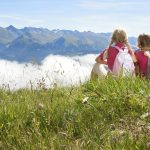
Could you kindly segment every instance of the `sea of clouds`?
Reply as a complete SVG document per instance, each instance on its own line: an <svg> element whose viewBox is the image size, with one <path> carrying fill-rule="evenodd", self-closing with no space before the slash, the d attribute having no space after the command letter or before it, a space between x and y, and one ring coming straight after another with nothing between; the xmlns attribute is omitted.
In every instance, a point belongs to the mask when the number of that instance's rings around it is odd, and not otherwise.
<svg viewBox="0 0 150 150"><path fill-rule="evenodd" d="M24 63L20 64L20 63L14 61L0 60L0 88L4 88L12 90L14 90L22 88L37 88L41 86L48 88L55 86L64 86L77 85L86 81L90 79L90 75L92 67L95 62L95 59L97 55L93 54L87 54L89 55L79 56L70 57L68 56L51 55L47 56L42 62L41 65L39 65L31 63Z"/></svg>

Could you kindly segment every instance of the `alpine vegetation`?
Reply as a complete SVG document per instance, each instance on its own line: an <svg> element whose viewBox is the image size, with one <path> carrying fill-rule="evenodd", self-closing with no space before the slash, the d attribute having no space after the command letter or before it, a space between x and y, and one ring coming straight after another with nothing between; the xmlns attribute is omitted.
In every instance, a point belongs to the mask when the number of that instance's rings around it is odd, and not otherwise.
<svg viewBox="0 0 150 150"><path fill-rule="evenodd" d="M88 149L92 150L99 149L127 149L148 150L150 143L150 124L149 120L150 96L150 84L147 80L142 80L136 77L131 78L127 77L115 79L111 77L104 78L102 77L94 81L89 81L78 86L62 87L61 88L56 86L51 89L44 88L44 84L40 89L21 89L13 91L2 89L0 91L0 142L0 149L20 149L24 150L31 149L53 149L51 150L60 149Z"/></svg>

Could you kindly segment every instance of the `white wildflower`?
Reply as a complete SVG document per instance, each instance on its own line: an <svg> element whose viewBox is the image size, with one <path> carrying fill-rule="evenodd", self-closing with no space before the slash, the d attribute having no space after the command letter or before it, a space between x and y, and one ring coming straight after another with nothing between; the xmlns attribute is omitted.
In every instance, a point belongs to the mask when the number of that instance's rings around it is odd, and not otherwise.
<svg viewBox="0 0 150 150"><path fill-rule="evenodd" d="M82 101L83 104L87 103L89 98L90 97L85 97Z"/></svg>
<svg viewBox="0 0 150 150"><path fill-rule="evenodd" d="M44 107L45 106L41 103L40 103L36 106L40 109L43 109Z"/></svg>
<svg viewBox="0 0 150 150"><path fill-rule="evenodd" d="M34 119L33 117L32 122L35 123L36 121L35 117Z"/></svg>
<svg viewBox="0 0 150 150"><path fill-rule="evenodd" d="M145 113L139 117L142 119L143 119L149 116L149 113L147 113L149 112Z"/></svg>

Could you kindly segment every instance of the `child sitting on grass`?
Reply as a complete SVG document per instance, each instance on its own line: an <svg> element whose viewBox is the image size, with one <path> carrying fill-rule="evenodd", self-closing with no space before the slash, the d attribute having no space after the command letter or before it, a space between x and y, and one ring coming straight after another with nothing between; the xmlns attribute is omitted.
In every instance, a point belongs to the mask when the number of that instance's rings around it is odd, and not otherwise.
<svg viewBox="0 0 150 150"><path fill-rule="evenodd" d="M131 49L130 44L129 46L127 35L125 31L121 29L116 29L113 33L111 39L111 41L108 47L95 59L96 63L93 68L91 74L91 79L93 79L100 75L106 75L104 74L103 74L100 67L105 64L105 65L109 65L108 66L107 74L111 74L117 76L119 76L121 71L121 69L125 63L125 61L127 65L126 69L132 73L134 73L134 65L133 61L135 61L136 60L134 54L134 53ZM119 59L117 58L119 54L123 55ZM122 61L122 63L121 65L119 61Z"/></svg>
<svg viewBox="0 0 150 150"><path fill-rule="evenodd" d="M136 60L136 74L140 76L142 78L144 77L145 79L145 77L149 79L150 79L150 35L148 34L140 34L138 37L137 41L138 43L139 50L135 52Z"/></svg>

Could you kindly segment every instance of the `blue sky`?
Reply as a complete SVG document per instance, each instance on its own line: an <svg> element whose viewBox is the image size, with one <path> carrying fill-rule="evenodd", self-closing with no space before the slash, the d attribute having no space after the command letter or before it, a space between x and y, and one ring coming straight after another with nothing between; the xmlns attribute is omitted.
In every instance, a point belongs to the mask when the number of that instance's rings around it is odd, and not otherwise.
<svg viewBox="0 0 150 150"><path fill-rule="evenodd" d="M100 32L112 32L116 28L123 28L127 31L130 36L136 36L141 33L150 33L150 1L148 0L89 0L0 0L0 26L5 27L11 25L13 25L18 28L21 28L25 26L42 27L50 29L63 29L85 31L91 31L99 33Z"/></svg>

